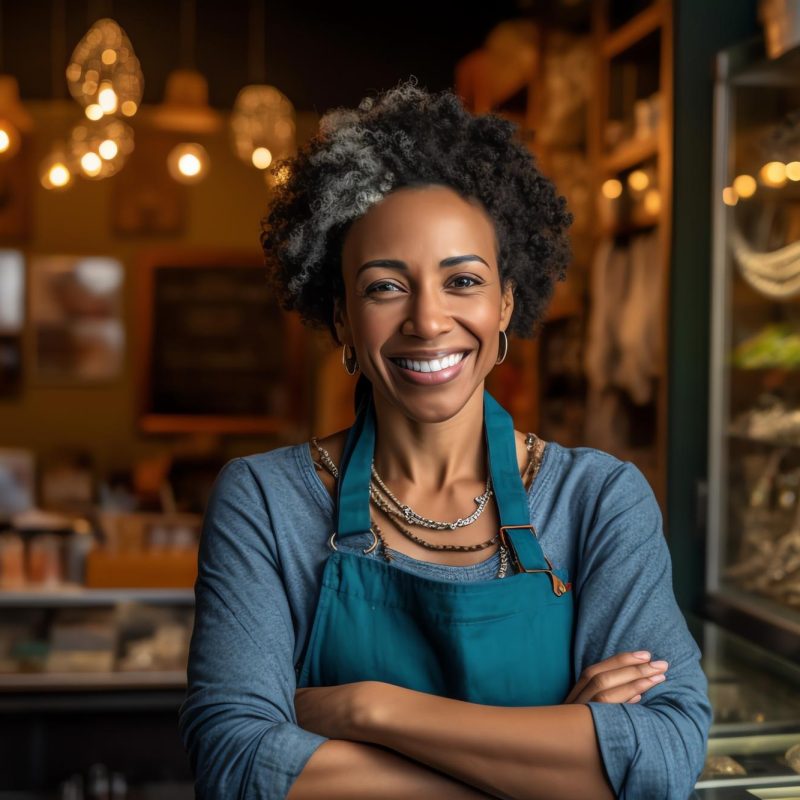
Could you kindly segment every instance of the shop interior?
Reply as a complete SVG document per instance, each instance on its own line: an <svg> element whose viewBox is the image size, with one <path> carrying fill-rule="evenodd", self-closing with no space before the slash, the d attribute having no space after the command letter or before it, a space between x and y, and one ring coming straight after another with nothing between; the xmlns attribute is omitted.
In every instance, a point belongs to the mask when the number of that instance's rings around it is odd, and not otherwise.
<svg viewBox="0 0 800 800"><path fill-rule="evenodd" d="M491 374L488 389L513 415L517 427L568 447L593 446L639 466L659 501L672 557L676 594L703 654L714 717L705 768L695 789L697 798L800 797L800 268L800 3L709 0L507 0L468 12L458 4L411 4L408 14L247 0L224 3L53 2L0 5L0 800L193 798L191 771L177 732L177 710L183 698L203 512L215 477L229 459L334 432L351 424L354 386L328 333L309 330L278 306L265 281L259 226L281 172L268 170L314 135L320 114L413 74L430 89L453 87L471 112L506 116L573 211L572 262L536 339L511 338L507 360Z"/></svg>

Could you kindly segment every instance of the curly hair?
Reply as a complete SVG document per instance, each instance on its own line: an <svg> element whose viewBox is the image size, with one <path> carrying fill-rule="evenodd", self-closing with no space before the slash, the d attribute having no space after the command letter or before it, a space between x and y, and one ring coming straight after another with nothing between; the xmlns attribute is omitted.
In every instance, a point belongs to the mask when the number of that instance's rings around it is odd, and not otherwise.
<svg viewBox="0 0 800 800"><path fill-rule="evenodd" d="M276 190L266 216L261 221L261 244L265 254L269 280L284 310L297 310L306 324L328 328L336 339L333 323L334 299L344 297L341 263L342 244L349 225L393 190L408 186L445 185L465 198L479 200L495 224L501 280L512 282L515 304L508 331L532 337L542 320L556 281L565 279L570 252L567 230L573 218L551 181L541 174L530 151L515 138L516 125L494 114L471 115L451 89L432 93L418 86L414 75L390 90L362 99L357 109L339 108L328 111L320 120L318 132L293 157L279 161L271 168Z"/></svg>

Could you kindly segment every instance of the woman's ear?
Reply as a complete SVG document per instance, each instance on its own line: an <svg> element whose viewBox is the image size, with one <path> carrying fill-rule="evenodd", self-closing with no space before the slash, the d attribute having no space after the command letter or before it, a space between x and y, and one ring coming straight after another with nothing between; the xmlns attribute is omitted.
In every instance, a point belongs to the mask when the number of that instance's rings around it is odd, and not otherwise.
<svg viewBox="0 0 800 800"><path fill-rule="evenodd" d="M335 330L338 343L344 345L352 345L352 338L346 312L345 301L337 297L334 301L333 314L333 326Z"/></svg>
<svg viewBox="0 0 800 800"><path fill-rule="evenodd" d="M508 328L514 309L514 284L510 279L505 282L501 300L501 327L504 331Z"/></svg>

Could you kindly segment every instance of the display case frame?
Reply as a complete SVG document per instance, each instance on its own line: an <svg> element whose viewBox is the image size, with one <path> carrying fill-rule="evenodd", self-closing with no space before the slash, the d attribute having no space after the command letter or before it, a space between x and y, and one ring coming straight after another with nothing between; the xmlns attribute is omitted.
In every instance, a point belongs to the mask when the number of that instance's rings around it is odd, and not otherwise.
<svg viewBox="0 0 800 800"><path fill-rule="evenodd" d="M737 108L736 89L760 87L800 89L800 47L788 52L778 59L767 59L761 36L719 52L715 61L712 205L712 257L710 342L708 473L706 520L706 595L704 610L706 616L745 633L749 637L800 662L800 609L781 608L780 603L746 590L732 587L723 574L730 526L731 501L738 499L730 484L731 463L736 445L732 446L732 355L735 343L732 336L732 318L734 310L734 283L736 272L730 244L736 197L732 206L723 201L723 191L730 191L736 142L733 134ZM769 447L770 441L762 440L760 444ZM778 301L765 299L765 303Z"/></svg>

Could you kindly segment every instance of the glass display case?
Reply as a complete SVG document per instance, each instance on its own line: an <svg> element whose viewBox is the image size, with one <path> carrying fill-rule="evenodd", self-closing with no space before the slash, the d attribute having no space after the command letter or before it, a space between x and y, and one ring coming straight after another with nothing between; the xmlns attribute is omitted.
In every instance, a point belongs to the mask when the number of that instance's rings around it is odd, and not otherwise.
<svg viewBox="0 0 800 800"><path fill-rule="evenodd" d="M696 787L695 797L702 800L752 800L756 798L800 798L800 666L711 622L689 617L689 626L703 652L702 665L709 682L709 697L714 713L705 766Z"/></svg>
<svg viewBox="0 0 800 800"><path fill-rule="evenodd" d="M800 655L800 47L772 60L766 58L760 38L718 54L715 92L713 216L712 337L710 385L707 590L713 617L730 612L747 621L755 639L765 630L786 649Z"/></svg>

